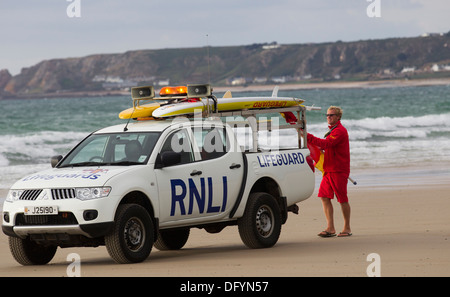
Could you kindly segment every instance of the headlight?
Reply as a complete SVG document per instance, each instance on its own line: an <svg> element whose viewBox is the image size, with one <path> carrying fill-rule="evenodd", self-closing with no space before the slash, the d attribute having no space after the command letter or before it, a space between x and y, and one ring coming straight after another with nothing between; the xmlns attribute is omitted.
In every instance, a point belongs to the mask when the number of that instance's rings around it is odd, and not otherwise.
<svg viewBox="0 0 450 297"><path fill-rule="evenodd" d="M19 199L19 198L23 192L25 190L10 190L8 193L7 198L6 196L6 201L11 202L20 200Z"/></svg>
<svg viewBox="0 0 450 297"><path fill-rule="evenodd" d="M97 187L95 188L77 188L75 189L76 193L76 198L82 200L87 200L100 198L107 197L111 191L111 187Z"/></svg>

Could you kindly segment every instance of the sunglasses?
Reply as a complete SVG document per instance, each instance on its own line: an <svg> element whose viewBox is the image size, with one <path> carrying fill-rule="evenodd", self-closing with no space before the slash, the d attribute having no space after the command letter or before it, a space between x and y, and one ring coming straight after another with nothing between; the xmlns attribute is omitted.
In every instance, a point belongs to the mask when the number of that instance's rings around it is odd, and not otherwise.
<svg viewBox="0 0 450 297"><path fill-rule="evenodd" d="M326 114L327 118L328 117L336 116L336 114Z"/></svg>

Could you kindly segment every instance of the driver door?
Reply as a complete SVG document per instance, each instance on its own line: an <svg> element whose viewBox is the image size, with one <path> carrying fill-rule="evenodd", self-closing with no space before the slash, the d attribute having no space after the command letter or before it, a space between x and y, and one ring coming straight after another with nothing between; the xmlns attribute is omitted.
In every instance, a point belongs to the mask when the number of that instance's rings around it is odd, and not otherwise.
<svg viewBox="0 0 450 297"><path fill-rule="evenodd" d="M193 202L190 196L203 192L201 180L202 164L197 162L193 147L192 134L189 129L184 128L176 130L167 135L159 152L159 156L165 152L170 152L180 154L179 163L168 166L162 165L162 168L155 169L155 173L157 181L160 205L160 227L176 225L178 221L200 216L198 208L194 206Z"/></svg>

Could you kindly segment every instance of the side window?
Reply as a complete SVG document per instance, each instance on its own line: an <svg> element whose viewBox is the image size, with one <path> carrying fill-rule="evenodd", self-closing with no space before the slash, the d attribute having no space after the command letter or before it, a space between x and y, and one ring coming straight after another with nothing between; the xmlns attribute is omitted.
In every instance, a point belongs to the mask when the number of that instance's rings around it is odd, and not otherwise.
<svg viewBox="0 0 450 297"><path fill-rule="evenodd" d="M184 164L189 163L194 161L191 142L189 139L189 136L186 129L182 129L171 134L165 141L163 145L160 153L167 152L173 152L180 153L181 157L181 161L180 164Z"/></svg>
<svg viewBox="0 0 450 297"><path fill-rule="evenodd" d="M199 147L200 153L203 160L208 160L218 158L222 156L227 152L226 148L227 146L226 131L222 128L211 127L205 128L194 127L193 130L194 136Z"/></svg>

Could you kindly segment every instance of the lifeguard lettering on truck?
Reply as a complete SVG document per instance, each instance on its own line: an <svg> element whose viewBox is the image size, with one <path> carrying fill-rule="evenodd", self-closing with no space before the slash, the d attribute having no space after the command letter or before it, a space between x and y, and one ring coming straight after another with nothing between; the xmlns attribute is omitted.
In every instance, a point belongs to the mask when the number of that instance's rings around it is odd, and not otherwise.
<svg viewBox="0 0 450 297"><path fill-rule="evenodd" d="M274 246L278 240L282 224L286 223L288 211L298 212L297 203L310 197L314 189L314 167L310 159L305 139L300 138L298 147L266 151L261 151L255 146L247 150L239 145L233 128L216 117L228 115L216 112L200 119L177 119L134 121L101 129L89 135L66 155L52 158L52 168L23 178L11 187L3 207L3 232L8 235L12 254L19 264L27 265L48 263L53 257L58 247L94 247L105 245L110 256L118 263L131 263L144 261L149 255L153 246L161 250L181 249L188 240L190 228L202 228L211 233L217 233L227 226L237 225L242 240L249 248L264 248ZM289 107L302 113L304 118L304 106ZM299 120L299 125L306 130L305 121ZM240 113L246 118L255 117L246 113Z"/></svg>

